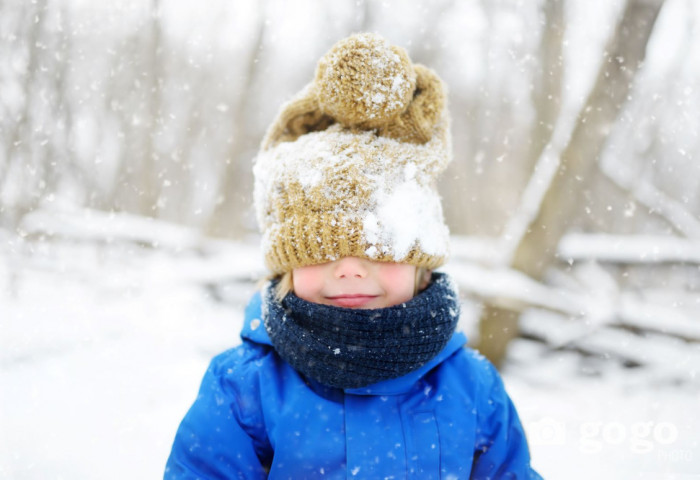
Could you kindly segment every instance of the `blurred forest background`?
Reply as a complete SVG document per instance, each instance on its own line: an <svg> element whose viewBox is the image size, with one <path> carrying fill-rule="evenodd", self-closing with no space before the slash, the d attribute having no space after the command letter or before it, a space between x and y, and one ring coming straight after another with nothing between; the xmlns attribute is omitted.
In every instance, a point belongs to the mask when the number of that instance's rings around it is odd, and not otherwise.
<svg viewBox="0 0 700 480"><path fill-rule="evenodd" d="M413 60L435 69L448 85L455 158L439 185L454 247L446 270L459 286L463 306L460 324L476 347L499 366L527 430L536 468L547 478L697 478L700 369L700 0L155 0L0 0L0 479L156 478L161 474L177 424L188 407L211 356L237 343L244 305L264 274L252 204L252 163L264 133L282 104L312 79L316 62L334 42L356 31L375 31L408 50Z"/></svg>
<svg viewBox="0 0 700 480"><path fill-rule="evenodd" d="M170 0L123 0L105 3L85 0L2 0L0 10L0 228L23 235L24 218L38 211L60 212L83 208L153 217L197 229L208 236L242 240L257 235L251 206L252 162L264 132L281 104L311 80L316 61L339 39L357 31L376 31L407 50L414 61L434 68L449 86L455 158L441 184L448 224L459 239L455 253L490 272L502 270L551 284L551 268L569 272L574 261L603 262L606 281L646 288L671 285L683 292L697 293L700 280L700 161L700 3L693 0L444 0L407 2L362 0L209 0L205 3ZM475 282L472 293L483 301L481 337L492 339L487 355L498 362L526 304L534 302L507 291L481 292ZM686 329L677 335L690 343L699 340ZM545 297L539 305L566 313L566 308L549 305Z"/></svg>

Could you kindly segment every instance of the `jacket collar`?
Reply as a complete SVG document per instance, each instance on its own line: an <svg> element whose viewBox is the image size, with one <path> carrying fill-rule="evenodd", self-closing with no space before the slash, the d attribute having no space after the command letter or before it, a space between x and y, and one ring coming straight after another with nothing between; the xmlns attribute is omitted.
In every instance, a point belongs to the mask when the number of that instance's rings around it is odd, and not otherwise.
<svg viewBox="0 0 700 480"><path fill-rule="evenodd" d="M467 340L465 335L461 332L455 332L443 350L431 360L421 367L403 376L383 381L364 387L344 390L347 394L362 395L393 395L405 393L411 389L417 381L427 373L465 345ZM246 308L243 328L241 332L241 337L244 341L248 341L272 347L271 341L262 322L261 294L258 290L254 295Z"/></svg>

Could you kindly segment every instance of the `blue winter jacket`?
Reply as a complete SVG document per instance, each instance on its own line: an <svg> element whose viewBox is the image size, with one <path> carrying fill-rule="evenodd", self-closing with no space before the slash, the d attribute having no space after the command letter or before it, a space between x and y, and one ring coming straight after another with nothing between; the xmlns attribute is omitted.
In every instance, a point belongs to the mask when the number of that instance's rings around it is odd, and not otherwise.
<svg viewBox="0 0 700 480"><path fill-rule="evenodd" d="M178 429L164 475L165 479L450 479L539 479L539 475L531 469L529 453L521 423L496 370L484 357L464 347L467 338L456 332L443 351L425 366L402 377L355 389L341 390L329 388L302 377L275 353L261 320L261 297L257 293L247 307L241 345L214 358L205 374L198 396Z"/></svg>

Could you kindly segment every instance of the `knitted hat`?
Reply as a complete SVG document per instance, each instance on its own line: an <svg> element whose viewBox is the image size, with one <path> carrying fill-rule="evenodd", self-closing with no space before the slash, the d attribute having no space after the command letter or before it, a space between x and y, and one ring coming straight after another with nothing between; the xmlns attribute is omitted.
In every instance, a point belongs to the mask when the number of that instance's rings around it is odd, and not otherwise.
<svg viewBox="0 0 700 480"><path fill-rule="evenodd" d="M319 61L314 80L281 109L265 137L254 164L256 213L263 236L263 248L268 268L276 275L298 267L329 262L349 255L379 261L407 263L433 269L445 262L448 252L449 232L444 222L440 198L436 190L436 181L451 159L451 142L444 84L433 71L421 65L412 64L406 52L375 34L361 33L341 40Z"/></svg>

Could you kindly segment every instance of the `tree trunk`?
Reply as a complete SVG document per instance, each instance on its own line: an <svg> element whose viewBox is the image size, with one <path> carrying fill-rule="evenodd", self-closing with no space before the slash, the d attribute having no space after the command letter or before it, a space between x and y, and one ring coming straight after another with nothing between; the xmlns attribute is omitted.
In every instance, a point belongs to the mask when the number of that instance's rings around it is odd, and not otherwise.
<svg viewBox="0 0 700 480"><path fill-rule="evenodd" d="M4 143L4 151L5 162L0 162L0 196L7 189L12 178L12 171L19 162L19 170L35 169L39 173L43 166L36 163L32 157L33 137L33 123L32 108L34 96L38 96L41 88L38 84L42 75L40 68L40 57L44 54L42 49L38 47L44 33L44 26L47 15L47 2L45 0L26 5L27 13L19 18L22 23L18 27L21 36L25 36L28 47L28 59L26 68L22 75L21 83L23 90L23 104L17 119L0 126L2 130L7 124L7 132L0 143ZM33 209L39 200L40 194L35 185L26 185L22 186L22 196L11 205L0 208L0 214L9 219L10 225L16 226L22 216ZM25 35L20 30L26 26L27 30ZM3 6L0 11L7 7Z"/></svg>
<svg viewBox="0 0 700 480"><path fill-rule="evenodd" d="M260 139L249 131L249 123L245 120L252 110L251 104L255 100L251 94L252 87L258 79L259 71L259 59L265 38L266 26L263 15L261 15L255 41L249 59L245 83L239 94L239 100L235 110L232 124L234 129L233 136L234 141L230 151L230 162L225 165L222 171L223 180L218 187L220 201L216 204L206 227L206 234L217 237L231 237L242 225L242 199L251 194L244 188L249 188L244 179L252 175L250 160L244 162L242 157L256 148ZM265 3L257 7L265 12Z"/></svg>
<svg viewBox="0 0 700 480"><path fill-rule="evenodd" d="M162 28L160 14L160 0L151 0L150 19L143 33L139 32L133 38L133 51L127 51L125 55L132 55L137 59L128 88L132 90L127 93L116 91L115 96L128 98L125 110L121 114L120 122L124 133L124 141L125 145L120 162L113 202L117 208L146 216L155 217L158 212L158 200L161 192L162 180L159 176L160 163L154 138L160 128L162 104L161 84L163 73L163 61L161 53L163 46ZM134 118L139 119L138 123L134 123ZM126 88L121 83L118 88Z"/></svg>
<svg viewBox="0 0 700 480"><path fill-rule="evenodd" d="M527 159L529 166L533 166L541 156L545 148L550 142L560 110L563 72L563 44L565 27L564 22L564 9L563 0L546 0L543 5L543 16L544 26L540 44L540 59L539 68L536 73L535 83L532 93L532 101L535 108L536 116L533 123L530 142L530 148Z"/></svg>
<svg viewBox="0 0 700 480"><path fill-rule="evenodd" d="M561 153L558 168L542 198L539 209L518 243L510 262L512 268L519 270L537 280L541 280L546 270L555 260L557 244L569 226L569 220L576 214L581 202L585 184L603 149L609 130L627 99L636 73L644 58L646 46L663 0L630 0L627 4L621 19L604 52L605 57L591 92L581 111L569 141ZM518 313L486 304L480 320L480 338L477 348L497 366L502 364L509 342L517 335Z"/></svg>

